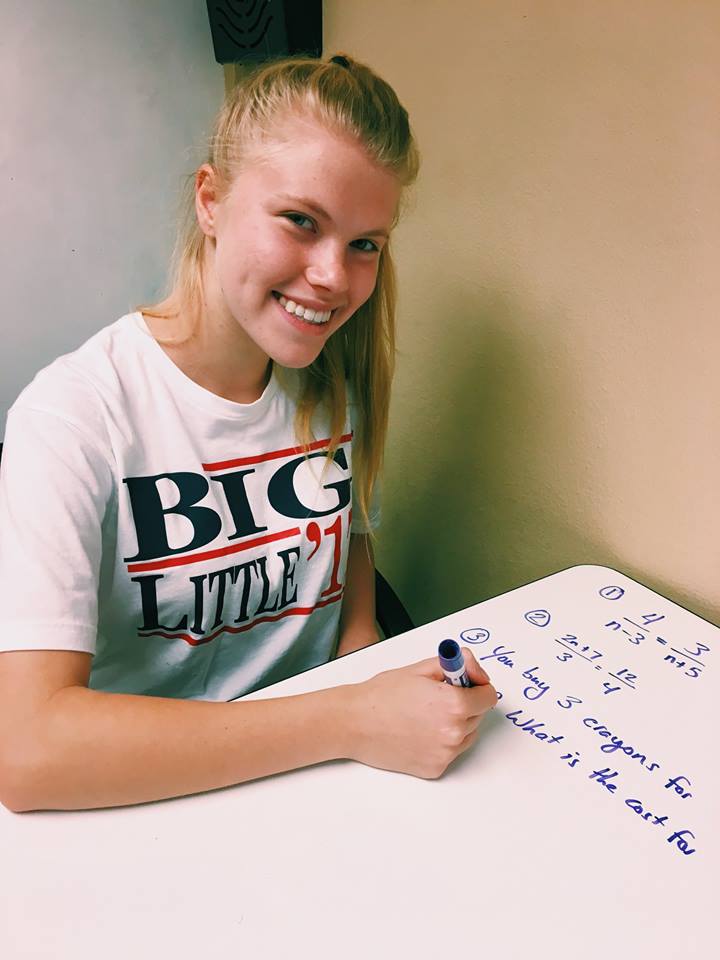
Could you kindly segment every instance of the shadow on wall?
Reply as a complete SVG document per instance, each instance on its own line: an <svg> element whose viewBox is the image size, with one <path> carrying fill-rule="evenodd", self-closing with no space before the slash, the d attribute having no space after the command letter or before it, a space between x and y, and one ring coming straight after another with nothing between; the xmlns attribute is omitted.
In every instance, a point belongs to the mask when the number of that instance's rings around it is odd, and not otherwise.
<svg viewBox="0 0 720 960"><path fill-rule="evenodd" d="M398 386L387 453L382 541L377 552L416 623L423 623L577 563L617 565L616 558L580 530L581 514L573 525L571 509L583 500L581 471L573 458L575 444L568 412L577 401L569 350L551 317L530 315L510 294L484 291L444 297L434 305L435 316L442 317L442 336L435 335L420 361L399 359Z"/></svg>

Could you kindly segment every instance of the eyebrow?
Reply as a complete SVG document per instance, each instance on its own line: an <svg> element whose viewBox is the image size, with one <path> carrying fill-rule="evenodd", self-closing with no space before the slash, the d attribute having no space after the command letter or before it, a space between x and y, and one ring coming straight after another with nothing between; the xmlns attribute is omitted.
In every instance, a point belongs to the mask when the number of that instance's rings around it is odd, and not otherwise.
<svg viewBox="0 0 720 960"><path fill-rule="evenodd" d="M280 194L277 199L283 200L306 207L322 218L328 220L332 219L328 213L319 205L310 199L286 194ZM368 237L379 236L389 240L389 235L387 231L381 228L362 232L362 237Z"/></svg>

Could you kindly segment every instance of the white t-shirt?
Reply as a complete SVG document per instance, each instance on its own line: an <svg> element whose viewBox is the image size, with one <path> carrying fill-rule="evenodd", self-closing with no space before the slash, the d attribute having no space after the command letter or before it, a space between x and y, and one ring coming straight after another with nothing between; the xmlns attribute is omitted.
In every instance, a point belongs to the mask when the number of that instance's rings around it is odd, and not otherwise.
<svg viewBox="0 0 720 960"><path fill-rule="evenodd" d="M0 650L59 649L93 653L90 686L101 690L225 701L328 661L334 653L351 530L366 533L358 515L352 520L352 428L349 412L342 442L331 464L325 460L330 428L319 415L313 425L316 442L308 459L299 448L294 430L295 398L301 375L294 371L275 372L261 397L252 404L240 404L218 397L186 377L153 339L140 313L128 314L40 372L15 402L8 415L0 483L0 608L3 612ZM377 504L371 511L371 526L378 524Z"/></svg>

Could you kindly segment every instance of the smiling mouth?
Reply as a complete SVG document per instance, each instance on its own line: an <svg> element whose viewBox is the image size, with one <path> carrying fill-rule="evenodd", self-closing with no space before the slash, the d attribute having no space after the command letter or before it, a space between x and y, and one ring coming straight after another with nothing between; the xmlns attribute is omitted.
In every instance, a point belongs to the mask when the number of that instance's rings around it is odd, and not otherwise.
<svg viewBox="0 0 720 960"><path fill-rule="evenodd" d="M288 299L283 295L276 291L272 291L273 295L288 314L313 325L321 326L329 322L335 310L319 311L303 305L293 300Z"/></svg>

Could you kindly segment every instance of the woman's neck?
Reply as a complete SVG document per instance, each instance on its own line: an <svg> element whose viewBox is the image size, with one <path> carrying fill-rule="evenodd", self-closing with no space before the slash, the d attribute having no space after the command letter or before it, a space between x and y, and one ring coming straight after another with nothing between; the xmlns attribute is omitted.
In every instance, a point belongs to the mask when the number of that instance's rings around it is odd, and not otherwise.
<svg viewBox="0 0 720 960"><path fill-rule="evenodd" d="M231 318L220 319L217 312L203 310L194 318L186 311L178 309L176 300L172 296L144 314L144 319L151 333L165 353L186 376L205 389L225 399L244 404L252 403L261 396L271 377L272 363L243 332Z"/></svg>

